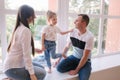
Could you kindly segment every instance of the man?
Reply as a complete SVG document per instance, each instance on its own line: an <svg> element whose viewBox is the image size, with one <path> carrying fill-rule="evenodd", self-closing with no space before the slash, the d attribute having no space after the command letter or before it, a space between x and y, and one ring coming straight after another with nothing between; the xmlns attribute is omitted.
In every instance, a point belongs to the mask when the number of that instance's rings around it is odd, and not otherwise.
<svg viewBox="0 0 120 80"><path fill-rule="evenodd" d="M70 39L66 45L64 49L62 54L65 59L64 59L58 64L57 69L58 71L63 73L64 72L69 72L70 75L74 75L79 74L79 80L89 80L89 79L91 72L91 51L93 47L94 39L93 35L88 29L87 31L87 26L89 22L89 17L85 14L79 14L77 19L76 19L74 23L75 25L75 29L74 29L72 33L71 31L70 38ZM70 47L71 45L72 43L73 50L73 54L68 57L65 55Z"/></svg>

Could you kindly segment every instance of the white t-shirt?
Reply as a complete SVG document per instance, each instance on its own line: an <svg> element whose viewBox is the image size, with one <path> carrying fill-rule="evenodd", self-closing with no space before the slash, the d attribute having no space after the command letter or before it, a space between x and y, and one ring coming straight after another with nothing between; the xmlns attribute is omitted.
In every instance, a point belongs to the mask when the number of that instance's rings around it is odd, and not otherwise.
<svg viewBox="0 0 120 80"><path fill-rule="evenodd" d="M4 64L4 71L5 71L12 68L21 68L25 67L27 71L31 74L34 74L34 71L32 61L31 55L32 51L31 42L31 33L30 29L29 29L22 24L17 28L17 29L14 34L13 39L10 50L5 59Z"/></svg>
<svg viewBox="0 0 120 80"><path fill-rule="evenodd" d="M40 32L45 33L45 40L54 41L56 41L57 37L57 33L60 33L62 31L56 26L52 26L46 25L48 26L43 27L42 31Z"/></svg>
<svg viewBox="0 0 120 80"><path fill-rule="evenodd" d="M88 50L92 50L93 48L94 42L94 38L93 34L89 31L88 30L83 34L80 35L80 32L76 29L74 29L72 33L71 31L68 41L70 41L72 43L73 49L73 56L74 56L79 59L83 56L83 52L86 48ZM91 57L91 53L88 58L90 59Z"/></svg>

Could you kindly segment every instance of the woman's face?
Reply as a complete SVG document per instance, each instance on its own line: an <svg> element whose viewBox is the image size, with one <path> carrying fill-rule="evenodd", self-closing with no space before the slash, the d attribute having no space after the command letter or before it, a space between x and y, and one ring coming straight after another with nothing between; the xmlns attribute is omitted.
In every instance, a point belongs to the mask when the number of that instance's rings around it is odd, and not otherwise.
<svg viewBox="0 0 120 80"><path fill-rule="evenodd" d="M27 19L29 24L34 22L35 16L31 16L31 17Z"/></svg>

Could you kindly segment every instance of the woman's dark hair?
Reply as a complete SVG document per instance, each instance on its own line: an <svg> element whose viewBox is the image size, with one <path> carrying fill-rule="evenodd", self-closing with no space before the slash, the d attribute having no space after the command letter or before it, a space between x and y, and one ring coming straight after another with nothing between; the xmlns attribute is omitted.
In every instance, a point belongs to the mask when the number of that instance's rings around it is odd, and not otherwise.
<svg viewBox="0 0 120 80"><path fill-rule="evenodd" d="M21 22L25 27L26 27L30 29L29 24L27 20L28 18L32 17L34 20L35 14L33 8L27 5L24 5L20 7L18 11L16 23L12 36L12 38L8 47L7 51L9 52L13 38L14 33L16 30L20 25ZM32 35L31 37L31 43L32 49L32 53L33 57L35 52L34 51L34 43ZM33 19L33 23L34 25L34 21Z"/></svg>
<svg viewBox="0 0 120 80"><path fill-rule="evenodd" d="M78 16L82 16L82 20L86 22L86 27L89 23L89 16L85 14L78 14Z"/></svg>

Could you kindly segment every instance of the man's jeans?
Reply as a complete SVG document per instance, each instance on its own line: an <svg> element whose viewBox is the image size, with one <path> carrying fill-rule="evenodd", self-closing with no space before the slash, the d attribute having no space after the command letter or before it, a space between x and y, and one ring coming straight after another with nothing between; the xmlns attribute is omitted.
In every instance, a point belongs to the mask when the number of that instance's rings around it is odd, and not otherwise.
<svg viewBox="0 0 120 80"><path fill-rule="evenodd" d="M57 69L58 71L62 73L67 72L71 70L75 70L78 65L80 61L80 59L78 59L72 55L68 57L69 58L64 59L58 64ZM91 63L89 59L84 66L80 69L78 73L79 75L79 80L89 80L89 79L91 72Z"/></svg>
<svg viewBox="0 0 120 80"><path fill-rule="evenodd" d="M54 60L55 59L62 56L62 55L57 53L56 55L56 45L55 41L49 41L45 40L44 44L45 42L45 49L46 47L44 54L45 52L45 58L47 62L48 67L51 68L51 67L50 54Z"/></svg>

